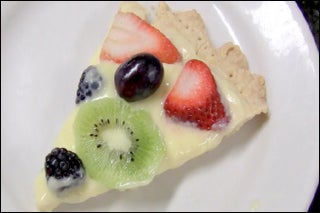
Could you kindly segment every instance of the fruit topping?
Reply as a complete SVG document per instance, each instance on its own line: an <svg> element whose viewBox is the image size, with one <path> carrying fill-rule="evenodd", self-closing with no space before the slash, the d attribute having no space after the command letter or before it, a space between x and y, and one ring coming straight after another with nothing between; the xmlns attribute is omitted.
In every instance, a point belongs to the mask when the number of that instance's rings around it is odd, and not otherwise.
<svg viewBox="0 0 320 213"><path fill-rule="evenodd" d="M85 171L81 160L75 153L64 148L55 148L46 156L45 163L45 169L47 184L50 189L54 191L62 191L67 188L79 185L84 179L85 175Z"/></svg>
<svg viewBox="0 0 320 213"><path fill-rule="evenodd" d="M147 52L156 56L161 62L168 63L174 63L180 59L180 55L178 51L168 38L157 29L152 26L147 22L143 20L139 17L133 13L128 13L118 12L115 18L108 35L105 40L100 54L100 60L111 60L117 63L121 63L127 60L132 56L139 53L143 52Z"/></svg>
<svg viewBox="0 0 320 213"><path fill-rule="evenodd" d="M129 104L120 98L103 98L95 101L85 103L80 106L74 125L76 148L77 152L83 161L88 175L93 179L103 184L110 189L125 189L147 184L152 180L156 173L157 168L165 155L165 145L163 139L160 134L159 130L153 122L151 116L144 110L133 110Z"/></svg>
<svg viewBox="0 0 320 213"><path fill-rule="evenodd" d="M103 79L101 75L95 66L90 65L89 67L84 70L81 76L78 86L76 100L76 104L89 100L94 94L98 92L100 88L102 88L103 83Z"/></svg>
<svg viewBox="0 0 320 213"><path fill-rule="evenodd" d="M228 124L229 118L226 114L225 108L220 98L219 92L218 92L215 80L208 66L204 62L194 59L186 63L175 84L166 99L164 105L166 115L175 119L176 120L184 122L190 122L201 129L208 130L217 130L221 129Z"/></svg>
<svg viewBox="0 0 320 213"><path fill-rule="evenodd" d="M115 74L114 80L116 89L119 95L123 98L128 101L135 101L143 99L149 96L155 92L159 87L163 79L164 73L162 63L154 56L150 54L146 53L142 53L134 56L119 66Z"/></svg>

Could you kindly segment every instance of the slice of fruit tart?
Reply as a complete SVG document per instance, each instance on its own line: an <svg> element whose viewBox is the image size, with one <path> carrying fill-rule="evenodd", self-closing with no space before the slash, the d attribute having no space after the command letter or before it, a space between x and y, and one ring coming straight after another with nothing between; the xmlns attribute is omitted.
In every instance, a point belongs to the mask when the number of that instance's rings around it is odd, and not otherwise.
<svg viewBox="0 0 320 213"><path fill-rule="evenodd" d="M43 160L44 167L37 178L35 187L36 203L39 211L50 211L62 203L78 203L111 190L125 190L145 185L151 182L156 175L179 166L192 159L214 148L227 136L237 131L246 122L258 114L268 112L264 78L250 72L244 55L236 44L228 43L217 49L212 46L204 24L200 16L195 10L173 13L165 2L159 3L153 21L147 21L147 13L144 7L135 2L122 2L99 52L92 59L89 66L83 70L76 92L75 109L66 122L52 148Z"/></svg>

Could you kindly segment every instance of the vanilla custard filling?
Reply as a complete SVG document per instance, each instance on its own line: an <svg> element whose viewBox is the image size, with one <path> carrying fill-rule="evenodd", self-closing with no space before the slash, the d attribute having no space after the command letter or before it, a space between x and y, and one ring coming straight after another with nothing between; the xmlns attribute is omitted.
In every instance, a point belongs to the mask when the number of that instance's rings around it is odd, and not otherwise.
<svg viewBox="0 0 320 213"><path fill-rule="evenodd" d="M229 123L223 130L217 131L213 131L201 130L190 125L174 121L166 116L163 108L163 104L169 92L175 83L186 61L194 58L202 60L196 54L194 48L178 31L168 29L158 29L165 34L178 49L182 56L182 61L172 64L163 64L164 68L164 78L158 90L152 95L146 99L129 103L136 109L145 109L152 117L154 122L158 127L164 139L166 146L166 155L157 172L159 174L167 170L178 167L187 161L212 149L218 145L224 137L238 130L240 126L252 117L248 103L243 99L236 88L231 84L227 82L225 78L217 73L211 68L222 98L231 119ZM102 184L90 178L87 173L84 182L78 186L65 190L61 193L54 193L48 189L44 168L36 179L36 202L37 206L40 211L51 211L61 203L74 203L81 202L95 196L110 190ZM98 54L96 54L91 61L90 65L97 65L98 69L104 78L104 86L95 99L106 97L118 97L114 84L114 74L119 64L111 62L99 62ZM64 125L54 144L54 147L64 147L75 152L75 141L73 129L73 124L79 107L77 105L73 112Z"/></svg>

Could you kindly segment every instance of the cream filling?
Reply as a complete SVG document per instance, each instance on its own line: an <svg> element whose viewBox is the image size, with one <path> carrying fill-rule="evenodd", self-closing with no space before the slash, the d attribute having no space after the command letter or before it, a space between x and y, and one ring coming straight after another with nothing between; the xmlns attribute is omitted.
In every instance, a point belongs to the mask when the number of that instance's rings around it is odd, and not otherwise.
<svg viewBox="0 0 320 213"><path fill-rule="evenodd" d="M196 55L192 45L181 36L178 32L174 32L163 29L158 29L167 35L183 55L183 61L173 64L164 64L165 75L162 83L158 90L151 96L141 101L130 103L135 108L142 108L148 111L159 128L164 138L166 145L166 155L157 172L159 174L167 170L178 167L188 161L216 147L224 137L236 131L248 120L252 117L248 103L243 99L235 87L227 82L222 76L220 76L212 70L221 95L228 108L231 120L227 127L220 131L206 131L195 128L190 125L175 122L166 117L163 108L163 103L168 94L175 82L185 62L190 59L195 58L202 60ZM78 203L108 191L109 189L92 179L87 174L84 181L81 185L71 188L59 194L50 191L47 186L44 169L42 170L36 180L36 202L37 206L40 211L51 211L61 203ZM115 89L113 80L115 71L119 65L112 62L106 62L99 64L98 53L93 58L90 64L96 64L105 79L105 84L103 88L96 98L97 99L105 97L118 97ZM68 119L63 127L53 147L64 147L75 152L75 143L73 129L73 124L79 107L75 107L74 111ZM141 12L140 7L140 16L146 17Z"/></svg>

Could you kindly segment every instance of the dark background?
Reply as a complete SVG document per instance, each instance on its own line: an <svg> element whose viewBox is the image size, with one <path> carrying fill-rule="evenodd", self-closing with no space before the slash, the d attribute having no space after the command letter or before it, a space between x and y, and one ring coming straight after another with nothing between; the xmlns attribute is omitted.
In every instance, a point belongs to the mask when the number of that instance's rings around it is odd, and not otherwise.
<svg viewBox="0 0 320 213"><path fill-rule="evenodd" d="M314 37L316 45L317 45L319 51L319 1L296 1L297 4L304 16ZM317 190L313 199L312 203L311 203L309 208L309 212L319 212L320 210L319 197L319 186L318 184Z"/></svg>

